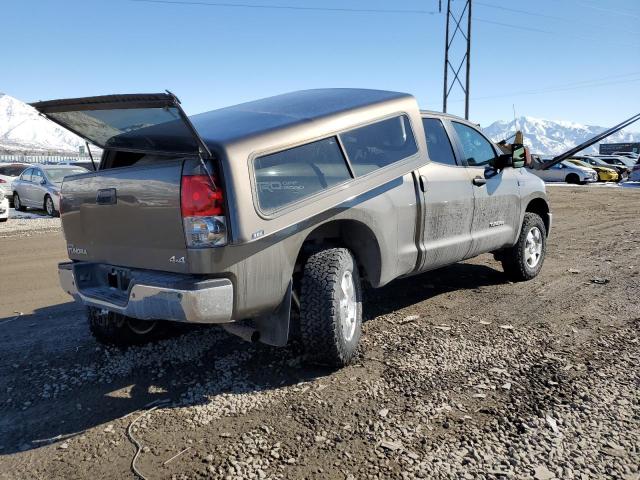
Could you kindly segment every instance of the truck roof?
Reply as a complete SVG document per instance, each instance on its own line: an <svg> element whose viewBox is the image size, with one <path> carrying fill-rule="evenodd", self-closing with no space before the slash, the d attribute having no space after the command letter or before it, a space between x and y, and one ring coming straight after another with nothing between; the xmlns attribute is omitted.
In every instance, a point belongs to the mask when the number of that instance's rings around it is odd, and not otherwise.
<svg viewBox="0 0 640 480"><path fill-rule="evenodd" d="M378 90L343 88L329 88L297 91L241 104L195 115L189 117L199 134L207 144L222 145L274 131L313 123L318 120L326 120L349 113L353 113L353 124L363 123L370 119L371 113L367 114L369 108L373 109L380 106L396 103L401 104L414 97L405 93Z"/></svg>

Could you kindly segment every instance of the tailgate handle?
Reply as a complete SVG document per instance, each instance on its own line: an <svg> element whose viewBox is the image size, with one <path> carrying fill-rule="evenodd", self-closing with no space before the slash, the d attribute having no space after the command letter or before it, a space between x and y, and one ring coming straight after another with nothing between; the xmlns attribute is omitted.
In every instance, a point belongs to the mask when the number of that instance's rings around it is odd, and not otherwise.
<svg viewBox="0 0 640 480"><path fill-rule="evenodd" d="M101 189L97 191L96 202L99 205L112 205L117 203L117 196L115 188L110 188L108 189Z"/></svg>

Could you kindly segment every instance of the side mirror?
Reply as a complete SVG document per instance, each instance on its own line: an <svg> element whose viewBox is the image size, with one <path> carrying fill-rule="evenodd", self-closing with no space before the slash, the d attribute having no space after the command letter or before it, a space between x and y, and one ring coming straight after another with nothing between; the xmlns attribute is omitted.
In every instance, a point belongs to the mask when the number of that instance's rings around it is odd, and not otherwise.
<svg viewBox="0 0 640 480"><path fill-rule="evenodd" d="M520 168L524 167L527 162L527 151L524 146L520 146L513 149L512 156L512 166L515 168Z"/></svg>
<svg viewBox="0 0 640 480"><path fill-rule="evenodd" d="M502 154L490 160L489 164L495 171L500 171L507 167L512 165L512 155L508 153Z"/></svg>
<svg viewBox="0 0 640 480"><path fill-rule="evenodd" d="M41 185L45 185L46 184L46 180L44 178L42 179L41 179L40 183Z"/></svg>

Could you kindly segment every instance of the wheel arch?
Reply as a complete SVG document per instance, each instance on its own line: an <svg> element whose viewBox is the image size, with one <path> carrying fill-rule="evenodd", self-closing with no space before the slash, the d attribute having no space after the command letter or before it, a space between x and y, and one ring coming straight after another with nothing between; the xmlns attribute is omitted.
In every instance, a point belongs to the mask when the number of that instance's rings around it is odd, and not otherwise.
<svg viewBox="0 0 640 480"><path fill-rule="evenodd" d="M546 200L540 197L536 197L529 201L525 209L525 212L535 213L541 217L544 223L547 236L548 236L550 228L551 220L550 213L550 209L548 204Z"/></svg>
<svg viewBox="0 0 640 480"><path fill-rule="evenodd" d="M318 226L309 233L301 245L296 261L295 272L301 271L307 258L314 252L323 247L341 247L349 249L356 259L361 278L374 287L380 285L382 272L382 257L380 244L376 235L370 227L360 221L351 219L339 219L330 221Z"/></svg>

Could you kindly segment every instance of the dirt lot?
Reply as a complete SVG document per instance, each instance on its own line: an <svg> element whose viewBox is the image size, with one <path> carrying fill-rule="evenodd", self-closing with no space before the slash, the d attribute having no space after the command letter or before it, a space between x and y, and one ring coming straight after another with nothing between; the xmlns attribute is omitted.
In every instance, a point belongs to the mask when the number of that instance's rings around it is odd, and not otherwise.
<svg viewBox="0 0 640 480"><path fill-rule="evenodd" d="M82 311L58 289L55 263L66 256L60 231L7 234L0 241L0 352L0 478L134 478L130 465L137 449L127 435L127 427L143 448L136 464L145 478L537 478L639 478L640 450L640 189L551 188L554 227L542 275L527 284L507 283L497 262L487 256L393 284L368 296L362 349L356 364L339 371L305 367L300 352L246 344L216 329L190 329L157 344L120 351L99 346L88 334Z"/></svg>

